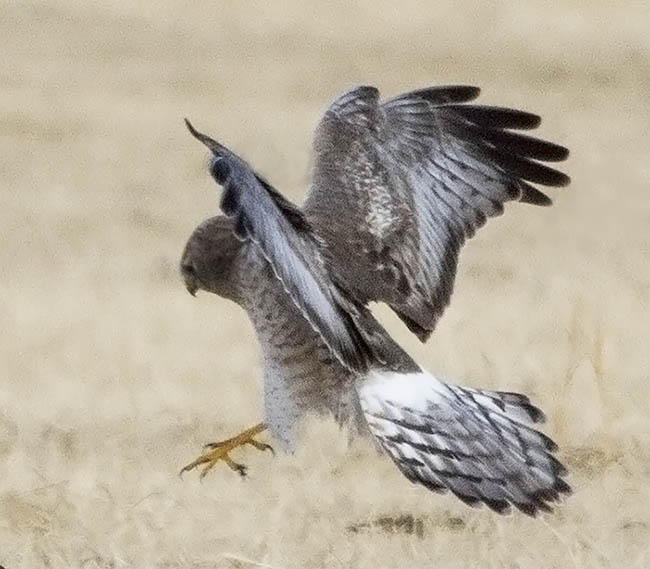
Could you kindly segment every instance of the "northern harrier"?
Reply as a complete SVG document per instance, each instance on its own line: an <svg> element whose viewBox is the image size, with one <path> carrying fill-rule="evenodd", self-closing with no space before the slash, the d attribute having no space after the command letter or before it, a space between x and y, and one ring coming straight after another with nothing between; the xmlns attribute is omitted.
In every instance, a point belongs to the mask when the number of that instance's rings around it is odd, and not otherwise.
<svg viewBox="0 0 650 569"><path fill-rule="evenodd" d="M513 506L532 516L571 491L563 477L567 471L553 455L556 444L532 426L544 420L544 414L524 395L462 387L441 382L418 365L389 335L368 310L368 302L386 302L421 341L427 341L451 297L460 248L488 218L501 214L508 200L548 206L552 201L532 184L552 187L568 185L569 177L541 162L564 161L569 154L566 148L516 132L539 126L539 116L507 108L467 104L479 95L478 87L446 86L421 89L381 102L376 87L360 87L341 96L328 108L315 133L312 185L301 209L286 199L237 155L186 123L192 134L212 151L211 174L223 189L220 206L225 216L211 217L196 228L183 253L180 269L190 293L202 289L234 301L248 311L263 351L266 420L236 437L214 444L183 472L204 464L202 476L221 459L244 475L245 467L232 461L228 452L243 444L269 448L254 437L266 428L283 449L293 449L295 424L308 411L328 412L354 430L371 434L408 479L439 493L448 490L470 506L484 503L500 514Z"/></svg>

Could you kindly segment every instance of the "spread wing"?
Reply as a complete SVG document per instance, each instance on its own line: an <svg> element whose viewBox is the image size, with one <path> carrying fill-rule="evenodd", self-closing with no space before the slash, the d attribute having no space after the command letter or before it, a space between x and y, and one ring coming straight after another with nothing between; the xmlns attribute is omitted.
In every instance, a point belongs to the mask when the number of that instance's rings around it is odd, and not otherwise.
<svg viewBox="0 0 650 569"><path fill-rule="evenodd" d="M460 248L488 218L502 213L505 201L516 200L538 205L550 205L550 199L531 184L551 187L568 185L568 176L542 163L565 160L569 154L566 148L522 134L517 130L537 128L541 120L537 115L512 109L466 104L479 95L478 87L454 86L416 90L380 104L378 89L364 86L343 95L330 106L317 129L314 146L315 157L312 185L303 209L305 216L325 242L324 254L333 274L360 302L385 301L423 342L428 338L451 298Z"/></svg>
<svg viewBox="0 0 650 569"><path fill-rule="evenodd" d="M211 172L215 180L224 187L220 205L223 212L234 220L234 233L240 240L250 239L257 244L291 299L343 365L354 371L366 370L370 351L353 320L352 308L344 296L329 279L317 243L308 223L300 211L253 171L242 159L209 137L196 131L190 123L185 121L192 135L205 144L213 153Z"/></svg>

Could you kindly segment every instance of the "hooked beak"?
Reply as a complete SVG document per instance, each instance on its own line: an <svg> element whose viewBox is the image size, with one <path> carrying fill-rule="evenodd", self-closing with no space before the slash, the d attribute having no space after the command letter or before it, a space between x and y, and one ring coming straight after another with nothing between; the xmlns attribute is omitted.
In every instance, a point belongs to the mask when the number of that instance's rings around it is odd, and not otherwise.
<svg viewBox="0 0 650 569"><path fill-rule="evenodd" d="M198 278L197 278L195 266L186 257L186 253L184 253L181 263L180 269L187 291L194 297L201 286Z"/></svg>
<svg viewBox="0 0 650 569"><path fill-rule="evenodd" d="M194 297L196 296L196 293L199 287L193 282L187 282L186 280L186 288L190 294Z"/></svg>

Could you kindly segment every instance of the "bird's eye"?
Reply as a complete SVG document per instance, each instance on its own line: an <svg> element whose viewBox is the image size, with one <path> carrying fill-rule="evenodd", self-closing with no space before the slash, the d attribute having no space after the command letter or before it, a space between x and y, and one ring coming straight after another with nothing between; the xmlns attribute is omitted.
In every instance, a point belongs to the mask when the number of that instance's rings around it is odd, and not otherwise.
<svg viewBox="0 0 650 569"><path fill-rule="evenodd" d="M183 264L181 268L182 268L182 272L185 274L191 274L191 275L195 274L196 270L193 264Z"/></svg>

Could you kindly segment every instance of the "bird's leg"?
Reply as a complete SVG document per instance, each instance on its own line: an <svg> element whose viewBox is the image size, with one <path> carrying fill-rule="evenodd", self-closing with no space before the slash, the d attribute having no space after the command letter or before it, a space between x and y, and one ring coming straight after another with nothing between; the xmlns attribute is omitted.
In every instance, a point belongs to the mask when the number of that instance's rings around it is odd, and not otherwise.
<svg viewBox="0 0 650 569"><path fill-rule="evenodd" d="M199 466L204 465L201 470L200 477L202 480L208 472L221 460L233 470L237 472L244 477L248 471L246 466L235 462L230 458L229 453L236 448L249 444L259 450L269 450L273 453L273 448L269 445L256 440L255 436L267 429L266 423L259 423L236 436L219 442L209 443L204 446L205 452L194 461L182 468L179 475L192 470Z"/></svg>

